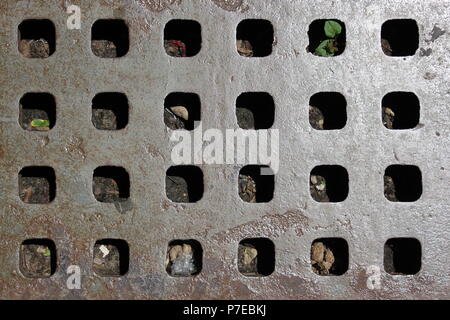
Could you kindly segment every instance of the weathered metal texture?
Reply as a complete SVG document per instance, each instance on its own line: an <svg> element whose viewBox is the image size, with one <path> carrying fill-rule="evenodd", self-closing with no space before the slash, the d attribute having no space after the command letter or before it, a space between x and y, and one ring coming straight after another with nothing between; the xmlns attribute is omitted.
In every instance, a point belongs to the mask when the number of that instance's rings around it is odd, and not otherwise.
<svg viewBox="0 0 450 320"><path fill-rule="evenodd" d="M26 1L6 0L0 2L0 98L0 231L0 298L25 299L45 298L82 299L131 298L143 299L190 298L357 299L450 298L450 210L448 200L449 163L448 159L449 115L448 66L450 2L441 0L365 1L155 0L115 1ZM276 108L275 128L280 129L280 171L276 174L274 199L268 203L245 203L240 200L237 189L239 165L202 165L206 192L199 203L173 204L165 197L165 170L171 165L170 131L164 126L162 106L165 96L172 91L196 92L201 98L203 128L237 128L234 99L244 91L267 91L274 97ZM92 193L92 172L101 165L119 165L130 174L132 210L122 213L112 204L97 202ZM130 32L130 50L124 58L102 59L93 55L90 48L90 26L99 18L119 18L127 21ZM56 26L56 52L48 59L26 59L17 50L17 25L26 18L49 18ZM49 238L55 242L58 256L57 272L48 279L27 279L19 272L19 245L27 238ZM95 130L90 119L91 100L97 92L117 91L126 93L130 103L129 125L124 130L113 132ZM421 103L420 126L410 130L388 130L381 125L381 98L389 91L414 91ZM318 164L339 164L348 170L350 191L347 200L339 203L317 203L309 195L309 172ZM270 237L276 248L276 271L268 277L244 277L237 270L238 243L246 237ZM417 202L391 203L383 196L383 173L388 164L417 164L423 175L423 194ZM262 58L243 58L235 50L236 25L244 18L263 18L271 21L276 32L272 55ZM346 96L348 120L343 130L316 131L308 124L308 100L317 91L337 91ZM313 240L322 237L343 237L349 242L349 270L342 276L329 277L313 274L310 264L310 247ZM57 101L57 123L50 132L31 132L23 130L18 124L19 100L24 93L40 91L52 93ZM422 270L414 276L389 275L383 270L383 246L388 237L416 237L422 244ZM306 52L308 26L314 19L335 18L345 22L348 43L343 54L332 58L318 57ZM418 22L420 37L419 49L413 57L389 57L383 54L380 45L380 30L384 20L410 17ZM163 27L172 18L190 18L202 25L202 50L192 58L170 58L163 49ZM44 165L55 168L57 191L56 199L48 205L24 204L18 196L18 173L23 166ZM119 238L127 241L130 248L130 268L125 276L117 278L99 277L92 272L92 254L95 241L104 238ZM172 278L165 272L164 263L168 242L174 239L196 239L203 247L203 271L194 278ZM82 30L68 30L66 9L69 4L80 5L82 13ZM69 291L66 286L68 265L80 265L82 272L82 289ZM381 267L381 290L368 290L366 268L372 264ZM445 31L436 38L436 28Z"/></svg>

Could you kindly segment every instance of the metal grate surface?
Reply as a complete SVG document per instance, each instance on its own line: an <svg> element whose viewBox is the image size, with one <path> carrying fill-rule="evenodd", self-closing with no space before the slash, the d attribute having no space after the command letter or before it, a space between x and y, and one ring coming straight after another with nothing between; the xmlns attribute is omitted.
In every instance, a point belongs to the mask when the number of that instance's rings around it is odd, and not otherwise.
<svg viewBox="0 0 450 320"><path fill-rule="evenodd" d="M24 1L7 0L0 2L0 298L69 298L84 299L127 298L150 299L181 298L365 299L382 298L450 298L450 274L448 180L449 95L448 86L449 1L364 1L154 0L114 1ZM200 202L181 204L169 201L165 193L165 172L172 165L170 133L163 120L164 99L170 92L192 92L200 96L202 128L236 129L235 100L242 92L268 92L275 101L275 118L272 128L280 129L280 170L276 173L273 199L266 203L246 203L239 199L237 181L241 165L199 165L203 173L204 193ZM123 19L129 27L129 52L119 59L101 59L91 52L91 27L97 19ZM50 19L55 26L56 40L55 52L48 59L27 59L18 52L18 26L24 19ZM341 130L315 131L308 122L308 104L312 94L329 91L341 93L346 99L347 122ZM413 92L420 100L420 121L414 129L386 130L381 121L381 101L386 94L395 91ZM273 273L264 277L246 277L239 272L237 265L238 244L243 238L269 238L275 246L275 267ZM236 27L243 19L266 19L273 25L275 38L271 54L260 58L242 58L236 51ZM383 195L383 175L387 167L396 164L414 165L420 169L424 189L416 202L390 202ZM309 190L310 171L318 165L339 165L347 170L349 182L348 197L342 202L319 203L312 199ZM36 279L25 277L19 269L19 249L23 240L40 238L53 240L56 250L56 268L52 277ZM391 57L384 55L380 45L380 27L389 19L415 19L419 30L419 48L413 56ZM305 50L308 45L308 27L314 20L331 18L343 21L346 29L346 46L342 55L326 58L315 56ZM172 19L191 19L201 24L201 51L195 56L180 59L166 55L163 44L163 27ZM128 125L122 131L97 130L91 123L91 100L100 92L125 92L129 105ZM130 200L125 208L96 201L92 191L93 171L100 166L125 167L130 179ZM56 104L56 125L47 132L26 131L19 124L19 100L28 92L47 92L54 96ZM312 241L323 238L343 238L348 244L348 270L340 276L319 276L311 270L310 251ZM421 244L421 270L413 275L393 275L384 271L383 249L388 238L416 238ZM56 188L55 200L47 204L27 204L19 198L18 181L19 171L28 166L45 166L54 169ZM194 239L201 244L203 251L202 271L194 277L172 277L167 274L164 263L168 244L175 239ZM100 239L122 239L129 246L129 270L121 277L103 277L94 273L92 266L94 244ZM73 3L81 8L81 30L68 30L66 8ZM66 284L72 264L81 268L81 289L69 289ZM380 269L378 286L368 286L368 280Z"/></svg>

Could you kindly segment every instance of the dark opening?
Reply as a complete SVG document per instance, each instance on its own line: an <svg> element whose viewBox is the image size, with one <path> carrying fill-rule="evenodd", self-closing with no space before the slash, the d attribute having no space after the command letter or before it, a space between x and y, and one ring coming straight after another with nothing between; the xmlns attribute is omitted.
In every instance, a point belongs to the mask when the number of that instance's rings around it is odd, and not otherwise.
<svg viewBox="0 0 450 320"><path fill-rule="evenodd" d="M173 92L166 96L164 104L164 121L167 127L171 128L173 130L181 129L192 130L195 128L194 121L200 121L201 117L201 107L200 98L196 93ZM182 112L187 110L187 114ZM185 110L182 110L184 106Z"/></svg>
<svg viewBox="0 0 450 320"><path fill-rule="evenodd" d="M21 200L26 203L35 204L41 204L48 203L54 200L56 193L56 183L55 172L51 167L41 166L30 166L22 169L19 173L19 195Z"/></svg>
<svg viewBox="0 0 450 320"><path fill-rule="evenodd" d="M273 242L267 238L248 238L243 240L239 243L238 258L238 269L241 274L248 276L267 276L273 273L275 269L275 247ZM256 254L252 254L252 249Z"/></svg>
<svg viewBox="0 0 450 320"><path fill-rule="evenodd" d="M421 257L422 255L420 242L414 238L391 238L385 243L384 250L384 268L387 273L397 275L412 275L418 273L421 268Z"/></svg>
<svg viewBox="0 0 450 320"><path fill-rule="evenodd" d="M104 92L96 95L92 101L92 123L97 129L104 130L119 130L125 128L128 123L128 113L129 111L128 100L125 94L116 92Z"/></svg>
<svg viewBox="0 0 450 320"><path fill-rule="evenodd" d="M312 244L311 261L313 269L317 274L322 275L335 275L337 276L342 275L347 272L349 264L349 253L348 244L346 240L342 238L321 238L314 240ZM322 261L314 261L314 255L313 251L316 243L322 243L326 249L332 252L327 254L325 253ZM334 258L329 258L331 256Z"/></svg>
<svg viewBox="0 0 450 320"><path fill-rule="evenodd" d="M347 119L346 107L347 103L345 97L341 94L337 92L320 92L311 96L309 104L310 105L309 114L309 121L312 127L317 130L329 130L342 129L346 125Z"/></svg>
<svg viewBox="0 0 450 320"><path fill-rule="evenodd" d="M324 29L326 21L333 21L339 23L342 28L341 32L335 39L334 45L337 49L333 56L338 56L344 52L346 44L346 29L345 25L342 21L335 19L319 19L314 21L309 25L308 34L309 40L309 44L306 50L316 55L319 55L315 51L318 46L324 41L330 39L326 34Z"/></svg>
<svg viewBox="0 0 450 320"><path fill-rule="evenodd" d="M422 177L420 169L416 166L412 165L391 165L385 169L384 184L384 193L386 198L391 201L410 202L418 200L422 194Z"/></svg>
<svg viewBox="0 0 450 320"><path fill-rule="evenodd" d="M348 197L349 187L348 185L349 181L347 170L343 167L338 165L320 165L322 166L317 166L311 171L310 178L310 192L313 199L319 202L339 202L343 201Z"/></svg>
<svg viewBox="0 0 450 320"><path fill-rule="evenodd" d="M258 203L271 201L273 199L274 191L275 177L272 171L269 166L261 165L247 165L240 170L238 183L239 195L243 201L250 202L254 202Z"/></svg>
<svg viewBox="0 0 450 320"><path fill-rule="evenodd" d="M187 165L182 165L178 166L171 166L166 172L166 195L172 202L197 202L202 198L204 190L203 179L203 172L199 167Z"/></svg>
<svg viewBox="0 0 450 320"><path fill-rule="evenodd" d="M25 277L34 278L43 278L52 276L56 270L57 264L56 247L53 241L48 239L29 239L22 242L20 249L20 262L19 267L21 272Z"/></svg>
<svg viewBox="0 0 450 320"><path fill-rule="evenodd" d="M109 166L103 166L95 169L93 176L93 192L95 197L97 201L110 203L118 201L123 201L127 200L130 196L130 182L128 173L125 169L121 167Z"/></svg>
<svg viewBox="0 0 450 320"><path fill-rule="evenodd" d="M418 26L415 20L411 19L392 19L394 20L389 20L383 23L381 30L382 47L383 51L386 55L397 56L409 56L414 55L419 45L419 33Z"/></svg>
<svg viewBox="0 0 450 320"><path fill-rule="evenodd" d="M203 250L201 244L196 240L190 239L185 240L173 240L169 242L166 260L166 270L169 275L174 276L192 276L200 274L202 267L202 262Z"/></svg>
<svg viewBox="0 0 450 320"><path fill-rule="evenodd" d="M383 97L382 102L382 117L384 126L390 129L408 129L416 127L418 125L420 116L420 103L418 98L413 92L390 92Z"/></svg>
<svg viewBox="0 0 450 320"><path fill-rule="evenodd" d="M18 26L19 46L19 51L25 56L29 58L45 58L51 56L55 51L56 44L55 27L52 21L45 19L29 19L24 21Z"/></svg>
<svg viewBox="0 0 450 320"><path fill-rule="evenodd" d="M99 57L108 58L121 57L126 55L129 49L129 32L128 27L124 20L114 19L102 19L97 21L92 25L91 36L91 48L94 54Z"/></svg>
<svg viewBox="0 0 450 320"><path fill-rule="evenodd" d="M240 128L245 129L269 129L274 124L275 110L275 106L273 98L271 95L265 92L247 92L240 94L236 101L236 112L237 122Z"/></svg>
<svg viewBox="0 0 450 320"><path fill-rule="evenodd" d="M165 49L167 54L172 56L181 57L190 57L194 56L200 52L202 40L201 35L201 25L197 21L191 20L182 20L176 19L168 22L165 26L164 31ZM176 54L172 52L170 46L177 45L180 50L180 54Z"/></svg>
<svg viewBox="0 0 450 320"><path fill-rule="evenodd" d="M272 48L274 40L274 32L273 27L270 21L266 20L258 19L247 19L240 22L237 27L236 38L238 40L244 41L248 41L251 47L249 48L252 52L251 56L256 57L262 57L269 56L272 52ZM242 56L243 54L239 49L238 51Z"/></svg>
<svg viewBox="0 0 450 320"><path fill-rule="evenodd" d="M126 274L129 268L129 247L126 241L119 239L103 239L98 241L94 244L93 265L93 269L95 273L101 276L122 276Z"/></svg>
<svg viewBox="0 0 450 320"><path fill-rule="evenodd" d="M44 131L52 129L54 127L56 120L56 104L54 96L48 93L27 93L20 99L19 114L19 123L22 128L26 130L35 131ZM37 126L34 124L33 120L48 120L49 125Z"/></svg>

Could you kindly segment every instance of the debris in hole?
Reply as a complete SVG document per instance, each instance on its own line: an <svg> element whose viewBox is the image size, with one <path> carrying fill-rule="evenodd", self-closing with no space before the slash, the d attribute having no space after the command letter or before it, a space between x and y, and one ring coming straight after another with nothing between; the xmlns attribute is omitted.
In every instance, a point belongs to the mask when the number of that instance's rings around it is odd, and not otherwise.
<svg viewBox="0 0 450 320"><path fill-rule="evenodd" d="M194 258L192 245L186 244L170 246L167 253L166 262L166 269L169 274L173 276L187 276L195 274L199 271Z"/></svg>
<svg viewBox="0 0 450 320"><path fill-rule="evenodd" d="M322 41L313 52L315 55L322 56L334 56L339 50L339 44L337 38L341 34L342 30L342 26L338 22L330 20L326 20L324 24L324 30L325 34L328 39Z"/></svg>
<svg viewBox="0 0 450 320"><path fill-rule="evenodd" d="M116 115L113 110L107 109L97 108L93 108L92 111L92 121L94 125L97 129L106 130L116 130L117 128L117 119Z"/></svg>
<svg viewBox="0 0 450 320"><path fill-rule="evenodd" d="M387 199L391 201L398 201L395 188L395 184L393 178L389 176L385 175L384 178L384 194Z"/></svg>
<svg viewBox="0 0 450 320"><path fill-rule="evenodd" d="M92 52L97 56L104 58L113 58L117 57L117 49L115 45L112 41L106 40L92 40L91 44Z"/></svg>
<svg viewBox="0 0 450 320"><path fill-rule="evenodd" d="M35 119L30 122L30 126L35 129L41 131L48 131L49 129L50 121L48 120L39 119Z"/></svg>
<svg viewBox="0 0 450 320"><path fill-rule="evenodd" d="M128 198L122 198L120 194L119 187L116 181L111 178L98 176L94 176L93 180L94 186L93 192L97 201L103 202L107 202L112 203L118 201L126 201Z"/></svg>
<svg viewBox="0 0 450 320"><path fill-rule="evenodd" d="M186 46L182 41L176 40L165 40L164 43L164 47L166 52L169 56L178 57L186 57Z"/></svg>
<svg viewBox="0 0 450 320"><path fill-rule="evenodd" d="M310 180L310 192L313 199L319 202L330 202L329 198L327 194L326 185L326 180L323 176L317 175L311 175Z"/></svg>
<svg viewBox="0 0 450 320"><path fill-rule="evenodd" d="M189 197L188 186L187 182L183 177L177 176L166 176L166 194L169 199L174 202L189 202Z"/></svg>
<svg viewBox="0 0 450 320"><path fill-rule="evenodd" d="M96 273L102 276L121 276L120 259L120 254L119 250L116 245L106 244L95 244L94 247L93 268Z"/></svg>
<svg viewBox="0 0 450 320"><path fill-rule="evenodd" d="M236 108L236 114L238 126L243 129L255 129L255 123L254 114L250 109L243 107L240 107Z"/></svg>
<svg viewBox="0 0 450 320"><path fill-rule="evenodd" d="M237 40L237 50L240 55L246 57L252 57L253 55L253 49L251 43L247 40Z"/></svg>
<svg viewBox="0 0 450 320"><path fill-rule="evenodd" d="M383 51L385 55L390 56L392 56L392 49L388 40L384 39L381 39L381 46Z"/></svg>
<svg viewBox="0 0 450 320"><path fill-rule="evenodd" d="M46 203L50 202L50 183L46 178L42 177L23 177L20 179L20 184L19 188L20 192L19 195L22 201L26 203L31 203L35 204L40 203Z"/></svg>
<svg viewBox="0 0 450 320"><path fill-rule="evenodd" d="M391 108L387 107L382 107L383 117L383 123L385 126L386 127L390 129L393 129L393 126L395 114Z"/></svg>
<svg viewBox="0 0 450 320"><path fill-rule="evenodd" d="M253 180L251 176L239 174L239 184L238 182L239 189L239 195L243 201L255 203L256 201L256 184L254 180Z"/></svg>
<svg viewBox="0 0 450 320"><path fill-rule="evenodd" d="M313 271L317 274L322 275L329 275L335 261L334 255L331 249L326 246L321 242L315 242L311 247L311 262L313 267Z"/></svg>
<svg viewBox="0 0 450 320"><path fill-rule="evenodd" d="M47 113L44 109L39 108L39 106L33 109L29 108L23 108L23 106L21 103L20 108L21 112L19 121L20 121L22 127L27 130L32 131L48 131L50 128L50 122L49 117Z"/></svg>
<svg viewBox="0 0 450 320"><path fill-rule="evenodd" d="M185 124L182 118L178 116L169 108L165 107L164 110L164 121L167 126L168 127L173 130L185 129Z"/></svg>
<svg viewBox="0 0 450 320"><path fill-rule="evenodd" d="M261 275L258 273L257 260L258 251L253 245L246 243L240 243L238 249L238 270L243 274L247 276L256 276Z"/></svg>
<svg viewBox="0 0 450 320"><path fill-rule="evenodd" d="M50 50L48 42L44 39L32 40L34 39L22 39L19 43L19 50L25 57L32 58L46 58L50 56Z"/></svg>
<svg viewBox="0 0 450 320"><path fill-rule="evenodd" d="M183 106L172 106L174 107L170 107L170 110L177 116L187 121L188 119L188 110Z"/></svg>
<svg viewBox="0 0 450 320"><path fill-rule="evenodd" d="M324 128L324 117L321 111L318 107L314 106L309 106L309 120L310 124L314 129L319 130L323 130Z"/></svg>
<svg viewBox="0 0 450 320"><path fill-rule="evenodd" d="M21 269L25 276L34 278L41 277L50 277L52 272L51 257L51 251L49 247L45 245L33 244L22 245L21 260Z"/></svg>

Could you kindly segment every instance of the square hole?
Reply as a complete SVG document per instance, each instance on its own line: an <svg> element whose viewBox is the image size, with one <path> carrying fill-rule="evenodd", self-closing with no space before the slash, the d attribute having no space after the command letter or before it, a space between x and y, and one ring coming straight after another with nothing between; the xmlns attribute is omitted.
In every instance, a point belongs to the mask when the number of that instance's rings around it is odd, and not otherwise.
<svg viewBox="0 0 450 320"><path fill-rule="evenodd" d="M237 27L236 36L236 40L237 51L241 56L250 57L263 57L268 56L272 53L272 49L274 41L274 30L270 21L261 19L247 19L240 22Z"/></svg>
<svg viewBox="0 0 450 320"><path fill-rule="evenodd" d="M309 122L312 127L317 130L332 130L341 129L346 125L347 119L347 115L346 111L347 103L345 97L341 94L337 92L320 92L311 96L309 103Z"/></svg>
<svg viewBox="0 0 450 320"><path fill-rule="evenodd" d="M54 96L48 93L27 93L20 99L19 106L19 124L23 129L31 131L48 131L54 127L56 120L56 104Z"/></svg>
<svg viewBox="0 0 450 320"><path fill-rule="evenodd" d="M344 52L346 44L346 29L345 25L342 21L334 19L319 19L313 21L309 26L308 32L309 42L307 49L307 51L315 55L327 57L330 56L338 56Z"/></svg>
<svg viewBox="0 0 450 320"><path fill-rule="evenodd" d="M171 166L166 172L166 177L165 184L167 198L174 202L184 203L191 202L198 202L203 196L204 189L203 180L203 172L199 167L188 165L182 165L178 166Z"/></svg>
<svg viewBox="0 0 450 320"><path fill-rule="evenodd" d="M197 21L191 20L185 20L175 19L170 21L165 25L164 32L164 47L167 54L173 57L191 57L197 55L201 48L202 39L201 34L201 25Z"/></svg>
<svg viewBox="0 0 450 320"><path fill-rule="evenodd" d="M274 174L270 167L263 165L247 165L240 170L239 174L238 189L240 198L246 202L257 203L268 202L273 199L274 191L274 183L275 179Z"/></svg>
<svg viewBox="0 0 450 320"><path fill-rule="evenodd" d="M105 277L113 277L122 276L127 273L129 266L129 247L126 241L119 239L104 239L95 241L93 253L93 269L96 274Z"/></svg>
<svg viewBox="0 0 450 320"><path fill-rule="evenodd" d="M97 201L102 202L109 203L113 203L119 201L126 201L130 196L130 182L128 173L125 169L121 167L111 166L102 166L95 169L93 175L93 193Z"/></svg>
<svg viewBox="0 0 450 320"><path fill-rule="evenodd" d="M31 166L25 167L19 172L19 197L23 202L33 204L42 204L49 203L54 200L56 193L56 183L55 172L51 167L41 166Z"/></svg>
<svg viewBox="0 0 450 320"><path fill-rule="evenodd" d="M394 19L392 20L388 20L383 23L381 30L381 47L384 53L389 56L409 56L414 55L418 48L419 44L419 33L418 26L415 20L411 19Z"/></svg>
<svg viewBox="0 0 450 320"><path fill-rule="evenodd" d="M164 121L167 127L173 130L181 129L192 130L195 128L195 122L200 121L201 115L201 105L199 96L195 93L173 92L166 96L164 104Z"/></svg>
<svg viewBox="0 0 450 320"><path fill-rule="evenodd" d="M322 165L314 167L310 174L310 193L313 199L318 202L342 202L347 198L349 190L349 180L347 171L344 167L337 165Z"/></svg>
<svg viewBox="0 0 450 320"><path fill-rule="evenodd" d="M421 268L421 258L422 254L421 249L421 244L416 238L391 238L384 244L384 268L387 273L395 275L412 275L418 273Z"/></svg>
<svg viewBox="0 0 450 320"><path fill-rule="evenodd" d="M384 176L384 195L389 201L400 202L412 202L418 200L422 194L422 177L420 169L416 166L412 165L391 165L386 168Z"/></svg>
<svg viewBox="0 0 450 320"><path fill-rule="evenodd" d="M125 94L116 92L103 92L105 93L100 93L95 96L92 101L92 123L97 129L104 130L119 130L125 128L128 123L128 115L129 111L128 100Z"/></svg>
<svg viewBox="0 0 450 320"><path fill-rule="evenodd" d="M20 249L20 262L19 267L21 272L25 277L32 278L47 278L54 274L56 267L56 248L54 242L48 239L29 239L22 242Z"/></svg>
<svg viewBox="0 0 450 320"><path fill-rule="evenodd" d="M174 240L169 243L165 263L166 270L168 274L174 277L184 277L198 275L202 269L202 260L203 252L201 244L197 241L192 239L187 240Z"/></svg>
<svg viewBox="0 0 450 320"><path fill-rule="evenodd" d="M97 56L103 58L111 58L122 57L126 55L129 49L129 32L128 27L124 20L116 19L102 19L97 21L92 25L91 36L91 51Z"/></svg>
<svg viewBox="0 0 450 320"><path fill-rule="evenodd" d="M275 268L275 247L273 242L267 238L248 238L241 241L238 248L238 269L240 273L246 276L260 277L264 276L268 276L274 272Z"/></svg>
<svg viewBox="0 0 450 320"><path fill-rule="evenodd" d="M337 276L342 275L347 272L349 264L349 251L347 241L342 238L321 238L314 240L311 246L311 263L313 272L319 275L325 276L330 275L335 275Z"/></svg>
<svg viewBox="0 0 450 320"><path fill-rule="evenodd" d="M410 129L415 127L418 125L420 116L420 103L418 98L413 92L390 92L383 97L382 102L382 120L385 127L389 129Z"/></svg>
<svg viewBox="0 0 450 320"><path fill-rule="evenodd" d="M29 19L23 21L18 28L18 48L20 53L27 58L46 58L52 55L55 51L56 41L54 24L49 19Z"/></svg>
<svg viewBox="0 0 450 320"><path fill-rule="evenodd" d="M271 128L274 122L275 112L275 106L273 98L271 95L265 92L247 92L240 94L236 101L236 114L238 126L243 129L267 129Z"/></svg>

